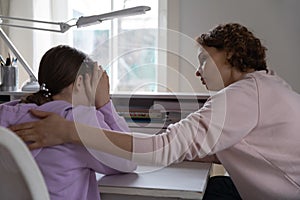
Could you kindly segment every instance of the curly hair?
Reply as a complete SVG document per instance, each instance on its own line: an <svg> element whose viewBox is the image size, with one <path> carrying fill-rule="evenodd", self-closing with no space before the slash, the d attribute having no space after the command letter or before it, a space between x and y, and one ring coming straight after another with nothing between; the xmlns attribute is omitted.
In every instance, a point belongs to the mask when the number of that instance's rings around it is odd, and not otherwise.
<svg viewBox="0 0 300 200"><path fill-rule="evenodd" d="M232 54L231 58L228 59L228 62L234 67L238 69L243 73L249 69L253 69L256 71L263 70L267 71L266 58L266 52L267 48L262 45L260 40L253 35L247 28L237 23L228 23L226 24L218 25L207 33L204 33L195 39L202 46L213 47L219 50L224 50L227 52Z"/></svg>

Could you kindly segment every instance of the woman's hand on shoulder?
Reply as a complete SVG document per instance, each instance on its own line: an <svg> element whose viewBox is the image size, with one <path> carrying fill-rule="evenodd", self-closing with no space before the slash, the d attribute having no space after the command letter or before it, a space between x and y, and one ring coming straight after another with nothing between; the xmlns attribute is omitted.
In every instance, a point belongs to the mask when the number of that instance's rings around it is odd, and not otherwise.
<svg viewBox="0 0 300 200"><path fill-rule="evenodd" d="M52 146L71 142L74 143L74 133L72 132L74 124L73 123L54 113L40 111L38 110L31 110L31 113L35 116L41 119L33 122L29 122L15 125L8 127L13 131L28 145L29 149L34 149L48 146Z"/></svg>

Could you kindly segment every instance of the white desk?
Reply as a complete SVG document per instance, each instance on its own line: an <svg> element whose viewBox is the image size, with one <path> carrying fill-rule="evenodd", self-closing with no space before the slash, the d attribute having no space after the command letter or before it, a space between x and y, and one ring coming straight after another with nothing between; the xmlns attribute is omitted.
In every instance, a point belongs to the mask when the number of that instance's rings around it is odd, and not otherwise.
<svg viewBox="0 0 300 200"><path fill-rule="evenodd" d="M206 186L208 178L210 174L211 164L195 162L185 162L178 164L174 164L168 167L151 172L124 174L120 174L108 176L102 176L99 181L99 189L101 192L101 199L104 200L143 200L156 200L163 199L161 200L178 199L202 199Z"/></svg>

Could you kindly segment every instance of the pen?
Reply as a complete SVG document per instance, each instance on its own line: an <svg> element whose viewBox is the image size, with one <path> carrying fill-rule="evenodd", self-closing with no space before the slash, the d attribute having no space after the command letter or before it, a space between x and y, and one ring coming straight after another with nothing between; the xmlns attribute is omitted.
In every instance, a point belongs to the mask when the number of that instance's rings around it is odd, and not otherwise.
<svg viewBox="0 0 300 200"><path fill-rule="evenodd" d="M16 65L17 61L17 58L13 58L12 61L11 65Z"/></svg>
<svg viewBox="0 0 300 200"><path fill-rule="evenodd" d="M6 64L6 66L10 66L11 64L11 60L9 56L6 60L5 66Z"/></svg>

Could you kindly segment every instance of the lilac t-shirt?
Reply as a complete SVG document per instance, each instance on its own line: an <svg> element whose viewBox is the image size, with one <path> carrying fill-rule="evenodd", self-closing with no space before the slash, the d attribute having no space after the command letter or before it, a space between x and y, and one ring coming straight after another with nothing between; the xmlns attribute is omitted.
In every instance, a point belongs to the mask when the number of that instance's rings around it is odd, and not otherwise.
<svg viewBox="0 0 300 200"><path fill-rule="evenodd" d="M100 199L95 173L96 172L103 174L112 174L124 172L133 172L136 168L136 164L127 160L101 152L91 151L80 145L67 144L33 150L32 153L43 175L49 191L50 196L52 200L63 200L68 199L77 200L93 200ZM98 110L94 107L80 106L72 107L71 104L65 101L54 101L38 106L35 104L19 104L18 101L13 101L0 105L0 125L6 127L15 124L38 120L29 113L29 109L36 109L56 113L62 116L68 120L74 120L88 125L112 130L128 132L129 129L124 119L118 115L111 101ZM52 130L55 131L55 126Z"/></svg>

